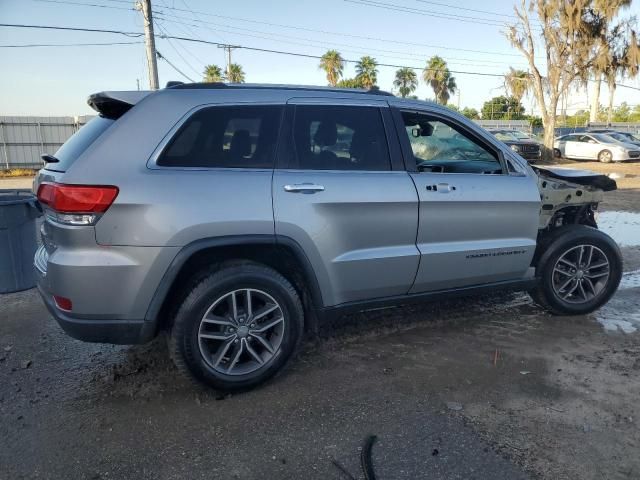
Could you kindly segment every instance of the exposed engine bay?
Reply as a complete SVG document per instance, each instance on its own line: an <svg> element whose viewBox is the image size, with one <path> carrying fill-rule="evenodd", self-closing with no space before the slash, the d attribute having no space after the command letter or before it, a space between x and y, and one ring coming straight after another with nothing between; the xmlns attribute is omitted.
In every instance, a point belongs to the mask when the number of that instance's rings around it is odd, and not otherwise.
<svg viewBox="0 0 640 480"><path fill-rule="evenodd" d="M605 175L590 171L561 168L532 166L538 177L538 185L541 196L542 204L539 221L539 231L547 231L567 224L580 224L597 227L595 216L599 203L603 200L603 195L605 191L617 190L617 186L614 180Z"/></svg>

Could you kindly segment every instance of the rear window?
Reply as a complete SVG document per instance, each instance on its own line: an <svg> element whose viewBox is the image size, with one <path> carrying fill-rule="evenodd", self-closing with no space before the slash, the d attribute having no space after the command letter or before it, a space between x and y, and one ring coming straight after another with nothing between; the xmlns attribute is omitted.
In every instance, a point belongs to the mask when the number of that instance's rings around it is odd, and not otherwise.
<svg viewBox="0 0 640 480"><path fill-rule="evenodd" d="M99 117L95 117L82 127L61 146L54 155L60 161L56 163L48 163L45 168L48 170L66 172L77 159L107 128L115 122L115 120Z"/></svg>

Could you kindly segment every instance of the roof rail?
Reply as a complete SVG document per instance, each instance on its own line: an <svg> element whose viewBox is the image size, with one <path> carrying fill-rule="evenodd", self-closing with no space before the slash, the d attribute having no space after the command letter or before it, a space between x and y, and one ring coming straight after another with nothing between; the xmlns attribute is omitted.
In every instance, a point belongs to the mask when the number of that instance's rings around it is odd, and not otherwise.
<svg viewBox="0 0 640 480"><path fill-rule="evenodd" d="M168 82L166 88L173 89L270 89L274 90L279 89L288 90L311 91L350 93L389 96L394 96L392 93L375 88L364 90L366 89L344 88L315 86L293 85L267 84L230 83L214 82L188 83Z"/></svg>

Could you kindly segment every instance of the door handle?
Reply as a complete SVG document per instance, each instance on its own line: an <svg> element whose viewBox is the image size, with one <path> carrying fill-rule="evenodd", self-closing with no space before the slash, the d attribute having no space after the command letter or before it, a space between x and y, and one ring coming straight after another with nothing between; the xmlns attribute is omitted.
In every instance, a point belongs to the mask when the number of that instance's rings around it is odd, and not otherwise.
<svg viewBox="0 0 640 480"><path fill-rule="evenodd" d="M447 183L439 183L437 184L427 185L425 190L436 192L444 193L448 193L456 190L456 187Z"/></svg>
<svg viewBox="0 0 640 480"><path fill-rule="evenodd" d="M283 189L287 192L296 193L313 193L317 192L324 191L324 186L315 184L307 183L303 183L301 184L285 185Z"/></svg>

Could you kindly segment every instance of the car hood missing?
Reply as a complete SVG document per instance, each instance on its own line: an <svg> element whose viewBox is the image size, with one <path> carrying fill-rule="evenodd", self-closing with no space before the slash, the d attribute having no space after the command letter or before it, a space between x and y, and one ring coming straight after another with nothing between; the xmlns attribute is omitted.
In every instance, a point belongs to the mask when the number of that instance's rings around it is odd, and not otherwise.
<svg viewBox="0 0 640 480"><path fill-rule="evenodd" d="M574 184L586 186L592 186L604 191L612 191L617 189L617 185L615 181L607 176L593 171L566 168L531 166L540 177L547 177L566 181Z"/></svg>

